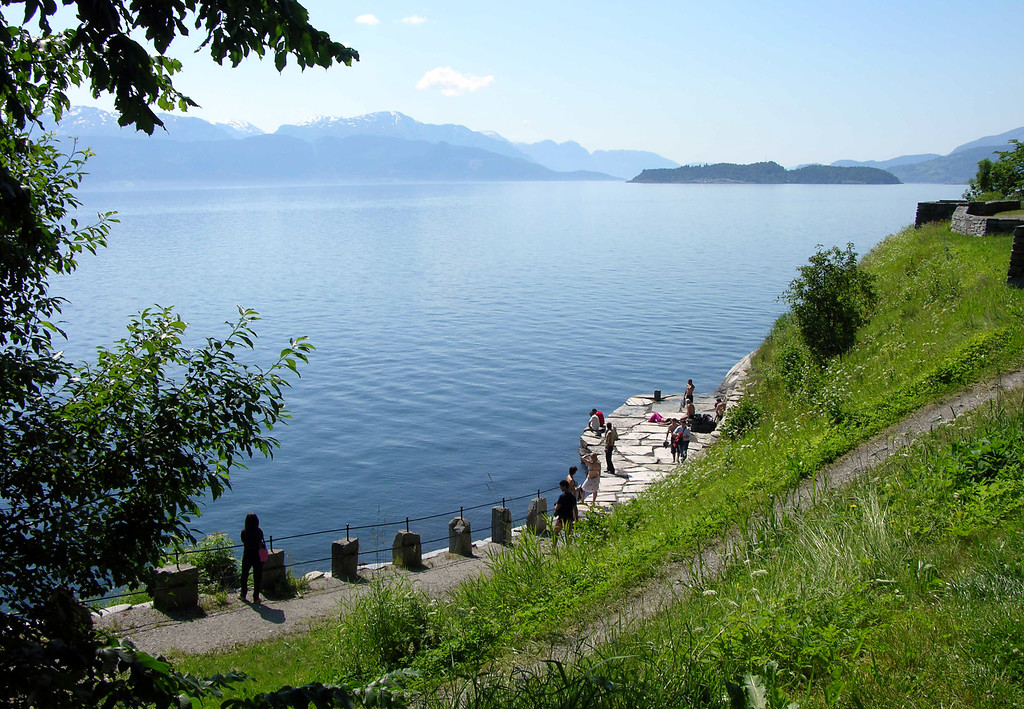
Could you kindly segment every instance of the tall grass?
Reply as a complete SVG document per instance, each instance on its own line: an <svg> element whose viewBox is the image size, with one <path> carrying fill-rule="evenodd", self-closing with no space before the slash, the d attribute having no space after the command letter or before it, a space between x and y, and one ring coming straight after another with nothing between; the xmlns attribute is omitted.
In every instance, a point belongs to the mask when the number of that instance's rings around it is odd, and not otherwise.
<svg viewBox="0 0 1024 709"><path fill-rule="evenodd" d="M1024 453L1024 415L1019 404L1004 404L942 428L914 448L891 459L868 478L824 497L808 514L784 519L767 514L759 524L748 526L730 555L730 566L722 578L697 585L666 612L623 632L618 638L552 670L532 670L465 684L462 692L474 698L467 706L526 706L528 695L537 707L693 706L698 707L785 706L794 701L805 707L858 706L1014 706L1024 703L1024 521L1019 509L1021 494L1004 495L1000 483L1019 481ZM964 534L959 519L973 518L970 534ZM434 706L455 706L447 696L435 698Z"/></svg>

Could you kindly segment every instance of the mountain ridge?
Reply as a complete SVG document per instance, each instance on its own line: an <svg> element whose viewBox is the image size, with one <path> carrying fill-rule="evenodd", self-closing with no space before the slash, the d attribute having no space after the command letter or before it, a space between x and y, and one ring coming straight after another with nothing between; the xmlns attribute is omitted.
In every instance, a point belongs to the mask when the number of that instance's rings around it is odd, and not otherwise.
<svg viewBox="0 0 1024 709"><path fill-rule="evenodd" d="M234 139L181 142L172 140L140 141L111 137L93 137L90 144L96 154L87 165L90 181L106 183L229 181L233 183L337 183L359 181L387 181L616 180L608 175L581 172L559 173L526 160L504 156L477 148L377 136L323 137L311 142L291 136L274 133Z"/></svg>
<svg viewBox="0 0 1024 709"><path fill-rule="evenodd" d="M44 123L45 130L89 140L104 139L105 150L134 155L136 159L144 159L137 147L120 146L114 139L155 144L161 141L175 142L184 153L203 148L186 144L228 140L242 140L262 135L288 136L311 144L322 138L348 138L360 136L373 136L483 150L505 158L535 164L558 176L539 170L535 179L627 179L646 166L676 166L675 162L651 152L626 150L590 152L574 143L579 148L573 160L564 160L564 148L552 142L555 150L532 150L530 144L514 144L496 133L474 131L458 124L425 124L396 111L371 113L349 118L325 116L313 118L298 124L285 124L270 134L247 122L211 123L195 117L159 113L166 130L157 129L152 137L119 126L113 114L94 107L75 107L69 111L59 125L51 120ZM506 163L510 178L527 172L514 163ZM432 175L417 169L419 177L401 179L441 179L440 175ZM361 164L355 172L361 174L374 171ZM168 161L159 155L154 164L163 165ZM173 175L161 174L154 179L175 179ZM472 179L474 171L467 168L465 179ZM409 149L418 155L420 148L410 145ZM153 148L155 152L162 154L165 150ZM500 179L496 172L490 179ZM498 165L488 158L491 167ZM548 159L555 152L560 156ZM182 161L192 160L183 156Z"/></svg>
<svg viewBox="0 0 1024 709"><path fill-rule="evenodd" d="M327 116L316 117L297 124L284 124L271 134L246 121L211 123L197 117L172 114L159 114L166 127L150 136L118 126L115 115L97 108L78 106L68 111L60 125L44 120L44 130L85 139L83 145L98 138L154 143L162 141L174 141L185 154L202 148L185 144L247 139L265 135L289 136L311 144L322 138L346 138L360 136L375 136L487 151L514 162L505 163L510 178L529 172L513 161L520 160L545 168L556 175L540 172L536 179L636 179L646 170L680 168L679 164L654 152L633 150L588 150L575 141L556 142L548 139L534 143L511 142L497 133L476 131L457 124L427 124L395 111L384 111L347 118ZM979 159L997 157L998 151L1011 149L1010 139L1024 140L1024 127L964 143L945 156L932 153L899 156L885 160L837 160L831 167L855 167L874 168L890 172L903 182L952 183L964 184L974 177ZM144 151L105 140L106 149L144 159ZM488 179L498 179L497 162L486 157ZM463 179L473 179L476 172L466 161L474 159L465 154ZM395 179L443 179L419 168L413 172L420 176ZM376 171L368 165L356 165L353 174L368 174ZM422 147L407 145L413 156L422 154ZM154 179L177 179L168 175L155 175ZM156 164L167 162L161 157Z"/></svg>
<svg viewBox="0 0 1024 709"><path fill-rule="evenodd" d="M977 162L985 158L996 159L1000 151L1012 150L1011 139L1024 140L1024 126L1003 133L980 138L956 147L948 155L928 154L899 156L885 161L864 161L840 160L832 163L833 166L850 167L876 167L890 171L903 182L965 184L977 174Z"/></svg>

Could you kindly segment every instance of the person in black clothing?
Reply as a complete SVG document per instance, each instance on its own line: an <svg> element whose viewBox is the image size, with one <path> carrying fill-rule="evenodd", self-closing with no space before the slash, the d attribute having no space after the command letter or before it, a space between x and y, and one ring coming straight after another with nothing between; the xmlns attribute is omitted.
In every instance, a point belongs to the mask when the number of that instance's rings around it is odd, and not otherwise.
<svg viewBox="0 0 1024 709"><path fill-rule="evenodd" d="M574 523L578 520L578 509L576 497L569 489L568 480L564 479L559 484L561 493L554 507L556 518L553 530L552 543L552 549L556 548L558 539L564 526L566 532L567 540L572 531Z"/></svg>
<svg viewBox="0 0 1024 709"><path fill-rule="evenodd" d="M243 547L241 574L241 591L239 597L242 601L247 601L248 582L249 572L251 567L253 576L253 599L255 604L261 604L261 598L263 562L260 558L260 551L265 549L264 534L259 525L259 518L254 512L246 515L244 528L240 534Z"/></svg>

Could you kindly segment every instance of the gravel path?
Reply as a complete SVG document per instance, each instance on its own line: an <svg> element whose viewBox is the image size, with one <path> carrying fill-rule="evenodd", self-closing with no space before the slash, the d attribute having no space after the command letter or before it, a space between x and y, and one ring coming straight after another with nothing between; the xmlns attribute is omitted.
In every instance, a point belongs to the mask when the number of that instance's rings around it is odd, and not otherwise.
<svg viewBox="0 0 1024 709"><path fill-rule="evenodd" d="M95 619L96 626L108 629L121 636L130 638L140 650L153 654L185 653L200 654L265 640L281 635L304 632L313 625L339 615L345 605L370 589L370 579L384 575L404 576L417 589L431 597L443 597L467 578L487 573L486 558L500 547L485 542L474 545L474 557L463 557L444 552L424 558L424 568L413 571L398 569L390 565L372 570L360 569L360 582L350 583L336 580L328 574L314 574L308 591L297 597L280 601L265 599L261 605L252 605L230 595L226 605L216 606L210 598L204 599L203 608L184 613L166 613L155 610L150 604L116 608Z"/></svg>
<svg viewBox="0 0 1024 709"><path fill-rule="evenodd" d="M487 557L500 548L485 541L474 545L474 557L462 557L443 552L424 558L425 568L415 571L397 570L390 566L361 573L364 578L358 583L344 583L324 574L310 582L310 590L299 597L281 601L267 600L257 607L232 598L223 606L210 606L187 614L169 615L145 606L120 608L96 618L96 625L132 639L140 649L153 654L183 653L195 655L307 630L310 626L340 614L344 605L368 590L370 577L392 573L406 577L414 587L431 597L445 597L464 580L487 573ZM833 489L852 481L882 460L912 443L919 435L997 398L1001 393L1024 387L1024 369L974 386L953 397L927 407L864 444L802 484L779 505L779 513L795 514L812 505L812 490ZM660 576L641 587L616 611L550 649L550 656L567 658L580 650L606 641L623 627L656 613L695 585L691 572L697 559L669 564ZM737 539L735 532L701 550L702 575L715 576L724 568L724 553ZM742 378L734 378L729 388L742 385Z"/></svg>

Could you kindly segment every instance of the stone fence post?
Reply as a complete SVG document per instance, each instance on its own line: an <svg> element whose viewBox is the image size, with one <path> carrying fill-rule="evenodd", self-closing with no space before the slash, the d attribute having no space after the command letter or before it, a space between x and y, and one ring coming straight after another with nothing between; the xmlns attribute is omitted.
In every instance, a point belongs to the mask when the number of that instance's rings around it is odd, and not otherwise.
<svg viewBox="0 0 1024 709"><path fill-rule="evenodd" d="M1024 288L1024 225L1014 229L1010 260L1007 276L1007 284L1019 288Z"/></svg>
<svg viewBox="0 0 1024 709"><path fill-rule="evenodd" d="M199 576L197 567L186 564L171 564L156 569L151 591L154 607L159 610L165 612L173 610L185 610L194 608L198 605L199 589Z"/></svg>
<svg viewBox="0 0 1024 709"><path fill-rule="evenodd" d="M448 526L449 552L455 554L466 556L472 556L472 550L471 527L469 520L461 517L451 519Z"/></svg>
<svg viewBox="0 0 1024 709"><path fill-rule="evenodd" d="M546 531L547 503L546 498L538 497L531 500L527 511L526 524L527 529L534 534L541 535Z"/></svg>
<svg viewBox="0 0 1024 709"><path fill-rule="evenodd" d="M271 589L278 593L284 592L287 581L287 573L285 565L285 552L279 549L275 550L271 548L268 551L268 558L263 566L262 585L263 589Z"/></svg>
<svg viewBox="0 0 1024 709"><path fill-rule="evenodd" d="M392 552L393 564L397 567L413 569L422 567L422 557L420 539L420 535L407 530L402 530L397 533L393 543Z"/></svg>
<svg viewBox="0 0 1024 709"><path fill-rule="evenodd" d="M359 542L358 538L338 540L332 543L332 575L335 579L354 581L358 579L358 564Z"/></svg>
<svg viewBox="0 0 1024 709"><path fill-rule="evenodd" d="M496 506L492 508L492 542L498 544L506 545L512 543L512 521L511 512L506 506Z"/></svg>

